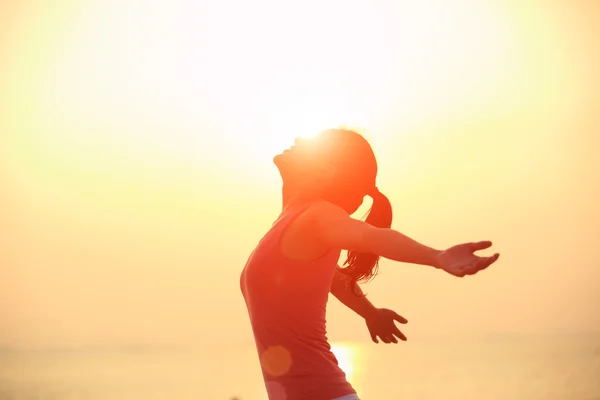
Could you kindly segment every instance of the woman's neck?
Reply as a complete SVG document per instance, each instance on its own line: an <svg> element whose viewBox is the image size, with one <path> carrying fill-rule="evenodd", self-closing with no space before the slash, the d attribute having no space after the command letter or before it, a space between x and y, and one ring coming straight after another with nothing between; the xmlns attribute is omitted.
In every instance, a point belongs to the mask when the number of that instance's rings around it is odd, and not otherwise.
<svg viewBox="0 0 600 400"><path fill-rule="evenodd" d="M284 213L291 208L299 206L315 200L319 197L309 193L296 187L292 187L284 184L282 191L282 213Z"/></svg>

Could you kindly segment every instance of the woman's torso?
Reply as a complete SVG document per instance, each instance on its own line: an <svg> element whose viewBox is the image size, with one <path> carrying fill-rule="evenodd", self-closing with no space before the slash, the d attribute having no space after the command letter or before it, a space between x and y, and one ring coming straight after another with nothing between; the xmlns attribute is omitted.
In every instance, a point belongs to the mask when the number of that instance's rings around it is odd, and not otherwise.
<svg viewBox="0 0 600 400"><path fill-rule="evenodd" d="M331 250L312 261L297 261L283 255L281 249L281 238L291 224L308 206L286 211L261 240L249 258L241 275L240 284L248 310L267 390L271 400L328 400L354 392L330 349L326 334L326 308L331 282L340 253L340 250Z"/></svg>

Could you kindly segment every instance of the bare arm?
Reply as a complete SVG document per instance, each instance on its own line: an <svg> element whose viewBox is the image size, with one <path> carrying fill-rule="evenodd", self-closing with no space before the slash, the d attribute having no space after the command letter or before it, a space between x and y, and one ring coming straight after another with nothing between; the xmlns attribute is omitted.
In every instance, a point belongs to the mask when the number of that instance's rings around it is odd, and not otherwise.
<svg viewBox="0 0 600 400"><path fill-rule="evenodd" d="M341 208L333 204L323 201L312 206L310 210L315 236L324 246L329 247L376 254L394 261L432 266L443 270L455 276L461 277L474 274L495 262L499 257L498 253L488 257L480 257L474 254L475 251L489 248L493 243L486 241L460 244L443 251L426 246L395 230L375 227L365 222L353 219Z"/></svg>
<svg viewBox="0 0 600 400"><path fill-rule="evenodd" d="M437 266L437 256L441 252L422 244L395 230L375 227L365 222L353 219L342 209L330 203L322 202L314 206L314 215L317 235L327 246L376 254L395 261L433 266Z"/></svg>
<svg viewBox="0 0 600 400"><path fill-rule="evenodd" d="M341 270L339 266L338 266L335 271L331 286L330 292L343 304L355 312L364 319L366 319L377 312L377 308L369 301L362 291L358 284L349 282L346 275Z"/></svg>
<svg viewBox="0 0 600 400"><path fill-rule="evenodd" d="M393 310L382 308L376 308L367 298L363 293L358 284L349 282L346 275L338 265L335 271L331 286L330 292L343 304L355 312L364 319L373 342L378 343L380 339L383 343L398 343L398 339L405 341L407 340L406 336L402 333L396 325L396 323L405 324L408 322L405 318L399 315Z"/></svg>

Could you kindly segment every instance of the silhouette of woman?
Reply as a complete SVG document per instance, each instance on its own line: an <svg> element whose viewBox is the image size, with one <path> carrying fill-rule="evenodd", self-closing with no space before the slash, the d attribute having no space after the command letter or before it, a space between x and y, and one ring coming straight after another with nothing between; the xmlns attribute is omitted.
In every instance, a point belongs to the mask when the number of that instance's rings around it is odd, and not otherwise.
<svg viewBox="0 0 600 400"><path fill-rule="evenodd" d="M357 400L358 396L340 368L327 340L325 315L328 293L343 279L346 284L341 285L356 298L362 298L356 282L369 280L377 273L379 256L397 261L432 266L458 277L473 274L490 266L500 256L480 257L473 252L491 247L490 241L460 244L442 251L425 246L390 228L392 220L392 210L389 200L376 187L377 162L369 143L356 132L343 129L326 130L313 138L295 140L295 145L273 158L283 180L283 205L281 214L251 254L241 275L240 284L247 307L269 400ZM406 339L392 321L407 322L390 310L370 308L361 309L352 307L366 319L373 341L378 336L387 343ZM365 223L350 217L361 205L365 196L371 196L374 201ZM341 250L349 251L343 270L337 265Z"/></svg>

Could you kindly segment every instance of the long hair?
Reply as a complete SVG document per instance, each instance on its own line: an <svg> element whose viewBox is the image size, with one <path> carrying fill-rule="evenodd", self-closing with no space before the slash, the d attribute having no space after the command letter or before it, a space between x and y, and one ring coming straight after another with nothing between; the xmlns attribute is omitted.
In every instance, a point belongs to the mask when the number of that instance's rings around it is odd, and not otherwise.
<svg viewBox="0 0 600 400"><path fill-rule="evenodd" d="M346 260L344 264L343 272L347 275L350 282L353 285L358 282L366 282L371 280L378 274L378 264L380 256L372 253L368 253L353 251L348 251ZM393 216L391 203L387 197L376 189L370 195L374 201L366 219L366 222L376 227L383 228L390 228Z"/></svg>
<svg viewBox="0 0 600 400"><path fill-rule="evenodd" d="M375 185L377 173L377 162L373 151L370 145L363 136L354 131L343 129L332 129L322 133L332 135L337 139L336 148L343 148L333 159L342 174L335 182L324 188L321 197L343 208L350 214L354 213L363 201L365 194L369 195L373 200L371 208L366 219L367 223L380 228L390 228L392 220L392 208L389 199L377 189ZM371 280L378 273L378 266L379 256L371 253L362 253L354 251L348 251L346 260L343 266L342 271L348 278L353 287L355 283ZM366 194L364 188L371 188Z"/></svg>

